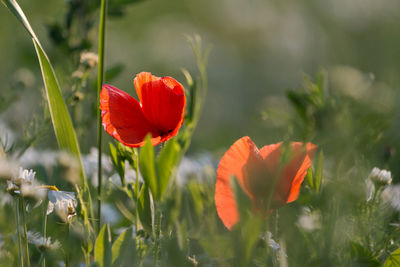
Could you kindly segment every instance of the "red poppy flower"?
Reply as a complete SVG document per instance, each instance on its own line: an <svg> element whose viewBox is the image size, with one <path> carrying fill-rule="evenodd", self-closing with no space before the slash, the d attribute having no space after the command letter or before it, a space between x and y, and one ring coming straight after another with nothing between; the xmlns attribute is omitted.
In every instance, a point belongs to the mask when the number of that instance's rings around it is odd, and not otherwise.
<svg viewBox="0 0 400 267"><path fill-rule="evenodd" d="M230 184L231 177L236 177L243 190L249 197L253 203L254 210L265 212L267 199L272 186L274 187L271 198L270 209L272 210L296 200L299 194L300 186L303 181L308 169L311 165L311 160L317 147L310 143L304 144L300 142L293 142L290 144L291 152L291 156L288 162L281 166L281 149L282 143L268 145L259 150L249 137L246 136L236 141L225 154L220 161L217 172L217 179L215 191L215 202L218 214L225 226L230 229L238 222L239 216L234 196Z"/></svg>
<svg viewBox="0 0 400 267"><path fill-rule="evenodd" d="M136 90L140 103L128 94L110 85L104 84L100 96L100 108L102 111L102 122L106 132L125 145L132 147L139 147L143 145L145 136L149 133L152 135L152 144L155 145L168 140L176 135L183 122L186 102L185 92L183 86L173 78L169 77L157 77L148 72L143 72L138 74L134 80Z"/></svg>

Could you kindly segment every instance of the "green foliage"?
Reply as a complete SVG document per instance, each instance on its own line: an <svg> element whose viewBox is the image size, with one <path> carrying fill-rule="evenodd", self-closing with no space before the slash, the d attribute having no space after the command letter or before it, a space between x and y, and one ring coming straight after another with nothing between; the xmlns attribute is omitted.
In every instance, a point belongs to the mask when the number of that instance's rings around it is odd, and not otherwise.
<svg viewBox="0 0 400 267"><path fill-rule="evenodd" d="M55 73L51 64L39 41L29 23L26 17L16 1L14 0L4 0L3 2L23 25L31 36L36 50L41 69L51 116L54 129L59 145L62 150L67 150L78 158L80 163L82 179L82 184L86 184L85 178L81 161L81 157L78 143L72 122L62 95Z"/></svg>
<svg viewBox="0 0 400 267"><path fill-rule="evenodd" d="M384 265L384 267L396 267L400 266L400 249L398 249L393 252L392 253L385 262Z"/></svg>
<svg viewBox="0 0 400 267"><path fill-rule="evenodd" d="M140 219L140 221L144 229L150 234L152 233L152 220L151 205L149 191L147 185L143 185L140 191L139 199L139 203L137 203L138 215Z"/></svg>
<svg viewBox="0 0 400 267"><path fill-rule="evenodd" d="M171 176L176 172L177 166L179 162L180 149L181 149L176 140L177 139L171 139L165 146L161 151L156 163L157 168L158 172L158 187L160 198L164 195L170 180Z"/></svg>
<svg viewBox="0 0 400 267"><path fill-rule="evenodd" d="M121 233L121 234L114 242L112 245L112 266L131 266L135 263L136 257L136 252L135 243L132 237L133 233L132 228L131 228Z"/></svg>
<svg viewBox="0 0 400 267"><path fill-rule="evenodd" d="M151 264L161 266L382 266L398 266L400 234L398 203L396 199L397 185L370 188L369 173L373 166L393 170L393 181L399 178L398 155L399 140L396 108L384 102L379 104L376 100L387 90L393 98L399 97L393 88L386 88L369 80L368 75L362 75L362 81L368 80L369 94L354 95L357 83L343 89L329 71L318 73L314 79L305 76L302 85L286 94L288 109L284 109L280 124L265 131L240 123L241 132L259 131L264 146L276 139L284 141L284 152L280 162L282 166L290 160L289 141L310 141L319 147L301 189L298 200L273 210L258 210L236 179L230 181L241 221L230 231L224 227L215 209L214 196L217 161L225 150L214 151L208 171L199 170L200 160L188 164L194 173L181 174L180 181L176 179L179 164L187 164L185 154L189 148L203 108L208 85L206 69L209 49L203 50L200 37L188 38L195 55L199 75L192 75L185 69L187 105L184 124L176 137L158 147L153 147L148 135L142 149L133 149L118 143L109 143L109 153L112 166L105 164L102 196L104 219L108 220L96 238L85 225L97 219L89 215L88 198L84 198L82 189L76 185L78 210L86 214L85 221L79 217L67 223L59 221L58 216L42 216L46 211L45 200L38 209L35 205L27 205L27 229L31 231L43 229L40 234L61 242L58 248L51 248L31 238L29 246L30 260L34 266L52 266L61 263L71 266L80 265L85 261L86 265L113 266L147 266ZM51 51L52 61L57 63L57 54L63 52L58 64L53 66L15 0L3 0L32 37L41 67L51 118L60 147L79 157L78 137L83 145L82 152L93 146L94 117L98 112L93 79L95 68L86 62L79 63L79 56L85 51L93 48L92 31L95 25L100 1L67 1L65 17L48 25L50 37L58 51ZM0 266L18 266L20 250L16 244L16 224L3 219L0 223ZM41 162L33 167L37 174L37 181L46 185L56 185L61 190L73 188L61 177L67 177L68 166L61 166L58 156L51 156L57 166L53 167ZM33 133L16 156L3 139L0 149L0 172L8 160L22 156L42 132ZM15 200L10 200L5 190L0 190L0 217L9 218L14 212ZM140 1L134 0L110 0L107 14L121 16L129 5ZM124 68L122 64L118 63L107 68L105 81L117 78ZM0 111L23 92L15 91L1 101ZM53 67L58 71L67 69L68 76L58 76L65 91L61 92ZM242 103L236 107L247 121L262 122L242 111ZM221 84L230 83L213 68L213 83L219 78ZM218 87L209 104L220 99L217 94L227 95ZM1 187L9 190L10 181L0 179ZM91 165L86 156L90 177L97 171ZM219 134L225 138L225 132L238 133L230 128ZM262 72L249 69L244 75ZM251 103L251 110L257 110L258 103ZM147 33L135 36L135 40L146 37ZM243 95L252 93L246 86ZM50 118L45 120L42 125L50 125ZM263 93L255 97L262 99L267 96ZM229 38L235 38L234 32L229 32ZM190 15L185 6L180 8ZM262 75L256 82L261 85ZM139 28L149 29L140 23ZM245 84L249 88L255 84ZM71 121L67 108L71 111Z"/></svg>
<svg viewBox="0 0 400 267"><path fill-rule="evenodd" d="M97 237L95 242L94 253L95 259L99 266L100 267L104 267L111 266L113 256L112 255L112 251L111 238L109 226L110 225L104 224ZM116 247L116 251L118 250Z"/></svg>
<svg viewBox="0 0 400 267"><path fill-rule="evenodd" d="M152 193L154 199L158 200L160 196L159 193L159 181L157 178L154 150L151 141L151 136L147 135L144 146L141 148L139 164L140 164L140 170L143 176L144 181L148 186Z"/></svg>

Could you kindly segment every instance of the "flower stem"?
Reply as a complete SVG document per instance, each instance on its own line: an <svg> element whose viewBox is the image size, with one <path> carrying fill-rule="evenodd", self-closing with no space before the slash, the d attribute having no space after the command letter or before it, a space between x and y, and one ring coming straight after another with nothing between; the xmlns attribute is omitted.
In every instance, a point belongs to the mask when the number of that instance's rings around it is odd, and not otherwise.
<svg viewBox="0 0 400 267"><path fill-rule="evenodd" d="M100 17L99 29L98 50L99 61L98 66L97 89L97 103L99 108L100 102L100 94L102 86L104 79L104 50L105 38L106 18L107 0L101 0ZM97 231L100 231L101 223L101 202L102 180L102 130L101 111L102 110L98 109L97 118L97 136L98 144L97 142L98 154L98 212Z"/></svg>
<svg viewBox="0 0 400 267"><path fill-rule="evenodd" d="M27 229L26 221L25 210L25 202L23 197L21 197L20 206L21 206L22 218L23 227L25 243L25 249L26 257L27 267L30 267L29 247L28 246Z"/></svg>
<svg viewBox="0 0 400 267"><path fill-rule="evenodd" d="M19 205L20 199L18 198L16 198L16 226L17 230L18 244L19 249L20 263L21 267L24 267L24 262L22 248L22 243L20 230L20 226L19 209Z"/></svg>
<svg viewBox="0 0 400 267"><path fill-rule="evenodd" d="M47 205L43 205L43 213L42 230L44 244L46 242L47 228ZM46 263L45 254L43 250L41 253L41 266L44 267L46 266ZM47 201L46 202L47 204Z"/></svg>
<svg viewBox="0 0 400 267"><path fill-rule="evenodd" d="M135 147L135 162L136 182L135 188L136 194L136 199L135 218L135 228L136 246L136 250L139 251L140 247L140 239L138 235L139 220L139 216L138 207L140 199L140 190L139 171L139 158L138 151Z"/></svg>
<svg viewBox="0 0 400 267"><path fill-rule="evenodd" d="M155 229L155 234L154 261L153 266L156 267L157 267L160 249L160 238L161 232L162 214L159 205L154 205L155 209L155 215L156 217L154 221L156 222Z"/></svg>

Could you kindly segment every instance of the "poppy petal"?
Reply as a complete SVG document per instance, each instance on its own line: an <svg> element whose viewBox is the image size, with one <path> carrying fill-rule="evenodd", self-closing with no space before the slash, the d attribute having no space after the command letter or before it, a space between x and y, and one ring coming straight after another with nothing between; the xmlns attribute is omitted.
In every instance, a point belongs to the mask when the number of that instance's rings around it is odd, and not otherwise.
<svg viewBox="0 0 400 267"><path fill-rule="evenodd" d="M260 149L260 154L261 154L268 169L271 173L275 173L276 172L278 167L279 167L281 153L280 150L282 144L280 141L280 143L268 145L265 146Z"/></svg>
<svg viewBox="0 0 400 267"><path fill-rule="evenodd" d="M183 86L178 82L172 78L168 77L164 77L157 80L141 84L141 101L143 113L147 119L161 135L163 141L165 141L176 134L183 122L186 100Z"/></svg>
<svg viewBox="0 0 400 267"><path fill-rule="evenodd" d="M236 177L239 183L247 194L249 194L244 185L244 181L248 175L246 172L246 165L250 156L257 148L250 138L246 136L236 141L224 155L219 164L217 171L217 179L215 191L215 202L218 214L225 226L230 229L236 224L239 219L239 215L237 209L233 193L231 189L230 182L231 177Z"/></svg>
<svg viewBox="0 0 400 267"><path fill-rule="evenodd" d="M142 72L138 74L137 74L135 78L134 79L134 85L140 102L142 102L142 90L143 84L149 83L159 80L160 78L153 75L149 72Z"/></svg>
<svg viewBox="0 0 400 267"><path fill-rule="evenodd" d="M279 169L282 151L281 150L282 143L264 146L260 151L270 172L280 176L279 177L278 181L272 201L272 207L276 207L292 202L297 199L300 191L300 187L303 181L308 169L311 165L311 160L317 147L310 143L304 144L300 142L293 142L290 144L291 150L291 157L290 161L286 163L282 170ZM277 173L280 172L280 175Z"/></svg>
<svg viewBox="0 0 400 267"><path fill-rule="evenodd" d="M128 146L135 147L141 146L146 135L146 134L151 133L155 138L151 139L154 145L160 142L159 134L155 131L151 125L145 117L138 101L131 96L117 88L110 85L104 85L100 94L100 108L102 111L102 120L104 128L106 132L122 143Z"/></svg>
<svg viewBox="0 0 400 267"><path fill-rule="evenodd" d="M307 170L311 167L312 161L312 159L317 148L317 146L311 143L307 143L304 149L304 145L301 143L293 143L292 146L294 151L301 151L302 155L300 157L304 158L304 159L297 171L295 176L292 182L289 193L286 203L289 203L294 201L297 199L300 192L300 187L307 173Z"/></svg>

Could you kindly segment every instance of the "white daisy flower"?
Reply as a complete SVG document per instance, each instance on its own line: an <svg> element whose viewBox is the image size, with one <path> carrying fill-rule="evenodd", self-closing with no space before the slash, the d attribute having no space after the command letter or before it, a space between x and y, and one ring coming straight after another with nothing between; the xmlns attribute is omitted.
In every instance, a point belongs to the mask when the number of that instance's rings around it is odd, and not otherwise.
<svg viewBox="0 0 400 267"><path fill-rule="evenodd" d="M93 67L97 64L98 60L98 55L96 53L90 52L84 51L86 52L82 52L80 56L80 61L81 63L89 66L89 67Z"/></svg>
<svg viewBox="0 0 400 267"><path fill-rule="evenodd" d="M15 177L18 173L18 167L15 163L11 162L4 157L1 157L0 155L0 179L7 180L11 180L15 178Z"/></svg>
<svg viewBox="0 0 400 267"><path fill-rule="evenodd" d="M381 196L384 202L390 204L391 207L398 211L400 211L400 185L388 185L383 191Z"/></svg>
<svg viewBox="0 0 400 267"><path fill-rule="evenodd" d="M311 211L308 207L304 207L306 208L303 208L302 213L299 218L297 222L297 225L302 229L307 232L311 232L312 231L320 228L321 226L320 219L321 221L320 214L316 211Z"/></svg>
<svg viewBox="0 0 400 267"><path fill-rule="evenodd" d="M35 181L35 177L36 171L20 168L19 170L19 174L11 180L7 181L8 186L7 187L8 192L14 195L21 195L25 197L30 197L39 200L44 199L46 191L38 185Z"/></svg>
<svg viewBox="0 0 400 267"><path fill-rule="evenodd" d="M55 209L57 213L64 221L70 221L76 214L76 208L78 203L74 192L57 191L53 190L49 190L48 193L48 197L49 201L47 210L47 214L51 214Z"/></svg>
<svg viewBox="0 0 400 267"><path fill-rule="evenodd" d="M374 167L371 172L369 176L369 179L374 182L374 184L382 186L391 184L392 181L391 172L387 170L382 170L376 167Z"/></svg>
<svg viewBox="0 0 400 267"><path fill-rule="evenodd" d="M40 251L44 251L50 249L56 249L60 247L60 245L59 241L52 242L51 239L51 237L44 238L40 233L31 231L28 231L27 234L28 242L32 244L37 246Z"/></svg>

